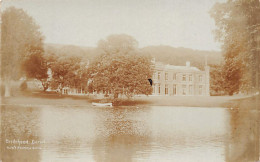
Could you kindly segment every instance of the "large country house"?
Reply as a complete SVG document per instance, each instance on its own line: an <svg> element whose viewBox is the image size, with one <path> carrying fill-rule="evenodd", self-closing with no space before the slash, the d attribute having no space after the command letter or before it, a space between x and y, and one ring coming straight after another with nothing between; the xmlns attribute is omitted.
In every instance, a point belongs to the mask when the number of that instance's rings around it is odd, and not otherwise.
<svg viewBox="0 0 260 162"><path fill-rule="evenodd" d="M210 77L209 72L209 66L205 65L204 72L196 67L191 67L189 61L186 62L186 66L177 66L161 63L163 62L156 62L154 58L152 60L154 72L152 80L153 80L153 91L152 95L169 96L210 96L209 85L209 81ZM82 90L68 87L64 87L62 90L62 94L75 95L81 95L90 94ZM49 68L48 73L51 79L51 73Z"/></svg>
<svg viewBox="0 0 260 162"><path fill-rule="evenodd" d="M198 69L198 68L190 66L190 62L188 61L186 62L186 66L177 66L166 64L164 64L160 62L155 62L155 59L153 59L152 62L154 66L153 83L153 95L172 96L208 96L210 95L209 88L209 81L210 77L209 72L209 66L205 65L204 71Z"/></svg>

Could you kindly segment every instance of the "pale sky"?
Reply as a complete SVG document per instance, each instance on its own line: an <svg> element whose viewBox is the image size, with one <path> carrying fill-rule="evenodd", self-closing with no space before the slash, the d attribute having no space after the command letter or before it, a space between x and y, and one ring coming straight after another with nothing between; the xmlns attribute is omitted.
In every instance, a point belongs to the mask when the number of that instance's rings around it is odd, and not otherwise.
<svg viewBox="0 0 260 162"><path fill-rule="evenodd" d="M18 8L23 8L28 14L34 18L37 24L41 26L41 31L45 37L45 43L69 44L92 47L96 47L98 40L103 39L112 34L127 34L132 36L139 42L139 47L143 47L151 45L167 45L175 47L182 47L203 50L215 50L220 51L220 44L215 41L213 31L215 27L214 20L210 18L209 11L215 2L222 2L226 0L2 0L2 11L9 6L14 6Z"/></svg>

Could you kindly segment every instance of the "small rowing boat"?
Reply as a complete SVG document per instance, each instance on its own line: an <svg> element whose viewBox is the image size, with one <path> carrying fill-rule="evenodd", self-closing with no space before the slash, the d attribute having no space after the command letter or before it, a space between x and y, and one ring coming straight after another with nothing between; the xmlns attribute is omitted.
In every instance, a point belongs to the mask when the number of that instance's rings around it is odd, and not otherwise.
<svg viewBox="0 0 260 162"><path fill-rule="evenodd" d="M98 103L92 102L92 105L95 106L104 107L111 106L112 108L112 103Z"/></svg>

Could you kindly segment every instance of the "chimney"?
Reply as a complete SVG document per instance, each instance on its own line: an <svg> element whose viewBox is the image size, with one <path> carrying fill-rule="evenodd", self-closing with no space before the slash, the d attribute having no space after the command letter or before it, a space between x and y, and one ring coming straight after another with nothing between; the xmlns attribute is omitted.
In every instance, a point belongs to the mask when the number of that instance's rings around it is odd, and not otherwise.
<svg viewBox="0 0 260 162"><path fill-rule="evenodd" d="M151 60L152 63L155 64L155 59L154 56Z"/></svg>
<svg viewBox="0 0 260 162"><path fill-rule="evenodd" d="M190 67L190 61L186 61L186 67Z"/></svg>
<svg viewBox="0 0 260 162"><path fill-rule="evenodd" d="M207 60L208 56L206 54L205 57L205 66L208 66L208 58Z"/></svg>

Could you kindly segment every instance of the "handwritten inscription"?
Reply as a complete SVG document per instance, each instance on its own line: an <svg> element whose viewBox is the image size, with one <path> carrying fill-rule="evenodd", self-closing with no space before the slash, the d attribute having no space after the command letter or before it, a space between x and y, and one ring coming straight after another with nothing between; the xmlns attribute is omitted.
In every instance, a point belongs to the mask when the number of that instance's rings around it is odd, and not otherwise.
<svg viewBox="0 0 260 162"><path fill-rule="evenodd" d="M7 144L6 148L10 150L30 150L43 149L39 146L46 143L45 140L25 140L15 139L9 140L11 139L6 139L5 142Z"/></svg>

